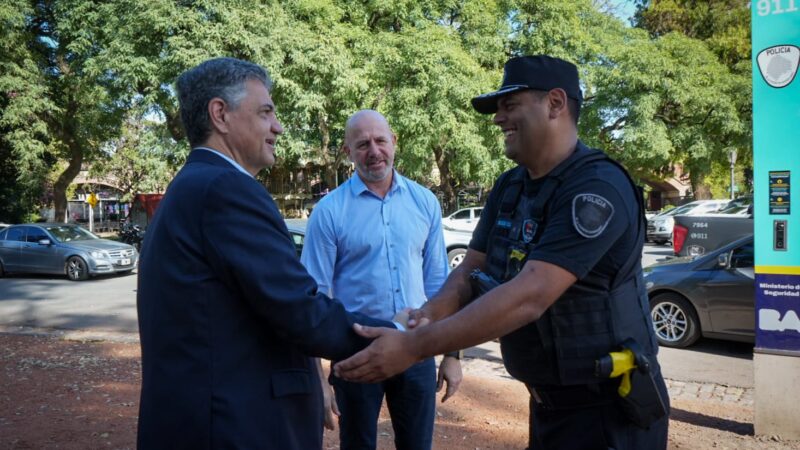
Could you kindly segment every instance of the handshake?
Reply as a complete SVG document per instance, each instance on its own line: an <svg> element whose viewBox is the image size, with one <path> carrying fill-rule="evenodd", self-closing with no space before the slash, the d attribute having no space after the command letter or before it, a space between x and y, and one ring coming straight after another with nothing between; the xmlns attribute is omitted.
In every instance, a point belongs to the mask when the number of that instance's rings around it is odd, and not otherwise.
<svg viewBox="0 0 800 450"><path fill-rule="evenodd" d="M437 319L451 315L464 305L451 305L443 308L434 306L435 300L416 310L407 309L396 313L393 321L405 328L405 332L393 329L369 327L356 324L353 330L362 337L373 339L372 343L365 349L349 358L334 365L333 370L336 376L348 381L368 383L379 382L405 370L418 361L437 354L437 350L448 351L459 342L451 335L455 324L441 322L429 327ZM500 283L490 276L476 269L469 276L469 287L471 293L461 297L472 300L496 288Z"/></svg>
<svg viewBox="0 0 800 450"><path fill-rule="evenodd" d="M413 310L410 308L406 308L397 313L392 320L394 322L401 325L405 330L409 330L418 327L426 325L430 322L429 318L425 317L420 309Z"/></svg>
<svg viewBox="0 0 800 450"><path fill-rule="evenodd" d="M337 377L353 382L372 383L382 381L403 371L414 364L430 356L420 344L418 337L418 331L433 322L423 309L410 310L410 308L398 312L392 320L402 326L405 330L377 327L371 327L358 324L353 325L355 332L365 338L373 339L372 343L366 348L347 359L339 362L333 366L332 370Z"/></svg>

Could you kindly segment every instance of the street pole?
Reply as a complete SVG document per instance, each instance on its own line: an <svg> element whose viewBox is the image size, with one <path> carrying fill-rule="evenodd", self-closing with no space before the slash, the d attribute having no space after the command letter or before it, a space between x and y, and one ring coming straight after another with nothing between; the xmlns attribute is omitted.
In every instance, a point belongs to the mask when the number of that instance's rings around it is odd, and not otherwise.
<svg viewBox="0 0 800 450"><path fill-rule="evenodd" d="M735 149L734 149L729 152L730 172L730 199L734 199L735 174L735 164L737 153Z"/></svg>

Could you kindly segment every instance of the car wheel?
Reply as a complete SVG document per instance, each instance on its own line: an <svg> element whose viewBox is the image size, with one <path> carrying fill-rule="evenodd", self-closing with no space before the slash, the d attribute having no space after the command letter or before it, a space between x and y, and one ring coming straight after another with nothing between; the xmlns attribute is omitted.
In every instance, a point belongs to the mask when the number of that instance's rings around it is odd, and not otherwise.
<svg viewBox="0 0 800 450"><path fill-rule="evenodd" d="M4 276L5 274L4 268L2 262L0 262L0 278Z"/></svg>
<svg viewBox="0 0 800 450"><path fill-rule="evenodd" d="M654 244L659 245L663 245L667 243L669 241L665 240L653 240Z"/></svg>
<svg viewBox="0 0 800 450"><path fill-rule="evenodd" d="M463 248L456 248L448 251L448 259L450 268L454 268L462 263L466 254L467 250Z"/></svg>
<svg viewBox="0 0 800 450"><path fill-rule="evenodd" d="M81 258L77 256L73 256L68 259L66 266L67 275L70 280L75 281L82 281L88 279L88 268L86 262Z"/></svg>
<svg viewBox="0 0 800 450"><path fill-rule="evenodd" d="M650 302L651 316L656 337L661 346L681 348L687 347L695 343L701 337L701 332L698 318L694 308L684 297L674 293L664 293L655 296Z"/></svg>

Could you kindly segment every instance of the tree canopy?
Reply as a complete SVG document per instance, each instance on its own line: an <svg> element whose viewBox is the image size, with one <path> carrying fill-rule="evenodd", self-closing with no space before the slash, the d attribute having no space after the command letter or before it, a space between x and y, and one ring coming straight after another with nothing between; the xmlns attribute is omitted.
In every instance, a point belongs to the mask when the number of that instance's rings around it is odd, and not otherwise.
<svg viewBox="0 0 800 450"><path fill-rule="evenodd" d="M452 209L457 191L467 186L489 187L497 175L512 164L502 156L502 137L489 118L471 110L469 98L499 87L504 61L513 55L546 53L573 61L579 66L585 94L580 130L583 139L610 152L642 179L655 179L673 172L679 166L690 175L696 196L709 194L706 180L734 148L746 159L750 154L749 12L738 1L638 1L632 28L607 12L604 2L588 0L376 0L362 3L343 0L263 0L255 3L232 0L169 1L165 0L9 0L0 5L4 39L0 44L0 166L0 198L14 199L0 211L0 220L15 221L42 201L42 189L51 189L58 217L63 219L67 188L84 164L124 182L124 190L161 189L189 153L178 116L173 84L179 74L209 57L232 56L267 66L275 82L273 95L286 133L278 140L279 164L289 169L313 162L325 168L328 186L343 159L341 149L345 119L358 109L373 108L385 114L399 139L397 165L401 172L441 192L445 209Z"/></svg>

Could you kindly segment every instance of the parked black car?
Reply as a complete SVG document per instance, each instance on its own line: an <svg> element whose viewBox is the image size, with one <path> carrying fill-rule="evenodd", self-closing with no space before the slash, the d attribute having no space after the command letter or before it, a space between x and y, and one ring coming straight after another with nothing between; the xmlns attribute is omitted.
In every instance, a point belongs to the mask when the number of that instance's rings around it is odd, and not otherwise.
<svg viewBox="0 0 800 450"><path fill-rule="evenodd" d="M696 342L701 336L753 343L755 326L754 298L755 294L754 277L754 259L753 238L752 234L699 257L690 256L675 258L645 268L645 282L650 300L651 316L659 344L668 347L687 347Z"/></svg>
<svg viewBox="0 0 800 450"><path fill-rule="evenodd" d="M285 219L285 222L290 235L292 237L298 257L301 257L304 242L304 238L307 220L308 219Z"/></svg>
<svg viewBox="0 0 800 450"><path fill-rule="evenodd" d="M678 215L674 216L673 240L673 249L676 256L698 256L714 250L737 239L753 234L754 221L752 211L752 205L728 208L723 212L698 216Z"/></svg>

